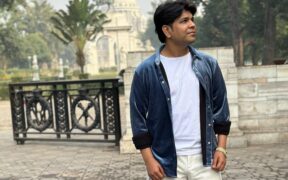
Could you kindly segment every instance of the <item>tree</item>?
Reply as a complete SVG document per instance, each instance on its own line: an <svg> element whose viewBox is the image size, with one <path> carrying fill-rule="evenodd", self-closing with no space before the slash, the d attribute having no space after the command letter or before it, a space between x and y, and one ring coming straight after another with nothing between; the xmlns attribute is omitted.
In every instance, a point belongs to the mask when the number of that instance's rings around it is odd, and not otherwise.
<svg viewBox="0 0 288 180"><path fill-rule="evenodd" d="M23 38L22 42L22 46L21 50L22 54L22 58L25 58L25 60L28 56L37 55L39 65L40 64L45 63L49 63L51 60L51 52L47 42L43 37L42 39L42 34L39 32L35 33L32 33L28 34ZM29 61L28 63L30 63Z"/></svg>
<svg viewBox="0 0 288 180"><path fill-rule="evenodd" d="M18 35L16 31L12 29L8 28L1 28L0 31L0 54L1 64L4 70L5 71L9 65L14 65L16 60L17 59L21 56L20 49L20 45L19 43L21 40Z"/></svg>
<svg viewBox="0 0 288 180"><path fill-rule="evenodd" d="M226 11L219 11L219 9L227 9L227 4L225 1L219 0L215 0L211 1L206 1L203 5L204 10L203 15L203 17L196 18L197 35L197 39L195 45L193 46L200 47L212 47L227 46L231 46L232 44L232 37L230 33L229 18Z"/></svg>
<svg viewBox="0 0 288 180"><path fill-rule="evenodd" d="M141 41L145 46L148 39L149 40L150 40L153 47L156 49L159 47L160 47L161 43L159 40L157 35L155 31L155 26L152 18L149 18L148 20L147 27L146 31L140 34L139 33L139 37Z"/></svg>
<svg viewBox="0 0 288 180"><path fill-rule="evenodd" d="M55 12L52 7L52 6L45 1L33 0L31 4L31 6L26 7L25 13L26 12L25 16L22 18L22 22L23 22L29 26L24 26L22 30L29 34L32 34L37 33L46 43L49 48L50 55L49 59L44 58L48 61L45 63L51 63L52 60L58 60L60 55L65 48L62 42L59 41L51 32L53 25L51 21L51 17L55 16ZM45 57L43 56L38 54L38 57ZM39 51L36 48L35 51Z"/></svg>
<svg viewBox="0 0 288 180"><path fill-rule="evenodd" d="M230 18L233 41L234 59L235 64L238 66L244 65L244 58L243 54L244 49L243 44L242 31L239 29L241 28L240 26L239 10L238 8L240 4L239 0L227 0Z"/></svg>
<svg viewBox="0 0 288 180"><path fill-rule="evenodd" d="M1 0L0 3L0 8L8 8L6 9L11 10L14 6L18 4L25 5L26 5L26 1L24 0Z"/></svg>
<svg viewBox="0 0 288 180"><path fill-rule="evenodd" d="M277 10L278 12L276 18L276 42L275 47L276 45L275 51L276 57L286 57L287 60L288 58L288 16L287 12L288 0L282 0L279 6L277 3Z"/></svg>
<svg viewBox="0 0 288 180"><path fill-rule="evenodd" d="M278 35L279 39L278 39L277 38L277 34L281 34L283 33L283 29L277 29L277 26L282 26L276 23L282 23L287 24L288 16L287 17L287 12L288 0L264 0L264 8L265 12L264 17L265 18L264 25L264 40L263 55L263 59L262 64L273 64L273 61L275 57L279 54L279 47L278 40L281 41L281 40L286 37L282 37ZM276 50L276 46L278 46L277 51ZM286 30L284 29L287 33L287 28ZM286 52L287 50L287 45L286 47Z"/></svg>
<svg viewBox="0 0 288 180"><path fill-rule="evenodd" d="M49 28L50 16L54 15L54 12L51 6L45 2L40 3L35 0L28 4L24 1L18 0L14 0L11 5L11 9L2 11L4 15L6 15L5 21L0 28L0 50L2 62L2 67L18 67L20 68L29 67L28 56L32 56L33 54L37 54L40 63L51 63L52 49L56 53L57 48L52 48L49 43L53 44L53 38L55 37L50 34Z"/></svg>
<svg viewBox="0 0 288 180"><path fill-rule="evenodd" d="M15 17L19 15L19 11L16 7L17 5L21 5L25 8L26 4L25 0L1 0L0 3L0 13L1 17L0 30L0 55L1 65L5 72L8 65L9 65L13 64L13 60L15 60L19 58L21 53L20 52L21 49L19 43L21 39L17 30L17 23L15 23Z"/></svg>
<svg viewBox="0 0 288 180"><path fill-rule="evenodd" d="M109 22L106 15L99 10L95 5L89 4L89 0L70 0L68 7L67 5L68 11L66 12L63 10L58 11L55 16L54 15L51 19L54 26L55 30L52 31L52 34L65 44L69 45L72 41L76 50L76 61L78 65L79 65L81 69L81 73L84 73L85 60L84 49L85 45L88 40L92 40L98 32L102 31L103 27L105 23Z"/></svg>
<svg viewBox="0 0 288 180"><path fill-rule="evenodd" d="M287 29L285 29L288 20L288 16L286 12L286 8L288 5L288 1L286 0L282 1L278 0L272 1L263 0L259 1L247 1L248 10L246 15L241 20L242 24L245 24L244 40L245 59L252 60L253 65L257 65L260 61L263 65L272 64L275 57L287 57L287 45L288 45L285 40L287 40ZM243 9L241 6L241 12Z"/></svg>
<svg viewBox="0 0 288 180"><path fill-rule="evenodd" d="M275 53L275 48L276 30L276 21L275 4L273 1L269 0L265 0L265 12L264 35L264 42L263 57L262 64L266 65L274 63L273 62L273 61Z"/></svg>

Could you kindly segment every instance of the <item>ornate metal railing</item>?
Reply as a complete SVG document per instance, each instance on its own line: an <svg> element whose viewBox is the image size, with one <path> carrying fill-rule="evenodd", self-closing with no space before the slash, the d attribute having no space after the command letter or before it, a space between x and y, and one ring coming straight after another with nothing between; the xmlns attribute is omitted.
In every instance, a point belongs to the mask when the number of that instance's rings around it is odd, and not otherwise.
<svg viewBox="0 0 288 180"><path fill-rule="evenodd" d="M70 81L42 82L18 83L9 84L13 131L14 139L18 144L22 144L27 140L46 140L69 141L84 141L107 142L114 142L118 146L121 135L120 115L119 106L119 93L118 89L119 85L118 79L106 79L104 80L92 80Z"/></svg>

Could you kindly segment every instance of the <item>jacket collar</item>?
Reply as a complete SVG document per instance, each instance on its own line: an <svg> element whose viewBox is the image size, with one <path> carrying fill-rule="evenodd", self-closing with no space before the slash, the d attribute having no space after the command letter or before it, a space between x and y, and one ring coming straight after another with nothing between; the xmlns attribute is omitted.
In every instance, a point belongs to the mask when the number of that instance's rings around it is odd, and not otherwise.
<svg viewBox="0 0 288 180"><path fill-rule="evenodd" d="M198 51L190 45L188 47L190 52L192 55L193 60L196 58L200 60L202 60L202 58ZM160 48L158 48L158 51L157 49L156 54L155 63L158 65L160 65L160 53L163 49L165 46L165 44L163 44L163 46L162 44Z"/></svg>

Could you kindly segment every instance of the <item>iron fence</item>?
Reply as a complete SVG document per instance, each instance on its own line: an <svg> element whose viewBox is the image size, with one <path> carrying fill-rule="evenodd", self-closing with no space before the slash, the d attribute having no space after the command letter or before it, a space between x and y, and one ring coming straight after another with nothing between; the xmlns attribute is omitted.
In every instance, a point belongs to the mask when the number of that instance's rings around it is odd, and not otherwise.
<svg viewBox="0 0 288 180"><path fill-rule="evenodd" d="M11 107L14 140L19 144L23 144L27 140L44 140L71 141L112 142L118 145L121 135L121 130L119 104L119 84L118 79L107 79L103 80L90 80L68 81L40 82L18 83L13 83L9 84L9 88Z"/></svg>

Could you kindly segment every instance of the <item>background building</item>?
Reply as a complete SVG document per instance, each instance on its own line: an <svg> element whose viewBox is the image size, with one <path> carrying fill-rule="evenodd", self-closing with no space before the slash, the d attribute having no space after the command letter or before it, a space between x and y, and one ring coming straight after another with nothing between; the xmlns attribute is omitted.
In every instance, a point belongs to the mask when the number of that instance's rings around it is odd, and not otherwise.
<svg viewBox="0 0 288 180"><path fill-rule="evenodd" d="M126 59L127 55L127 52L136 51L142 50L144 48L142 43L139 37L139 32L144 32L147 26L147 19L141 12L136 0L115 0L114 2L106 14L111 21L110 23L105 24L103 32L99 33L95 40L86 44L86 57L87 59L86 72L90 74L98 74L100 69L117 69L117 72L127 67L127 63Z"/></svg>

